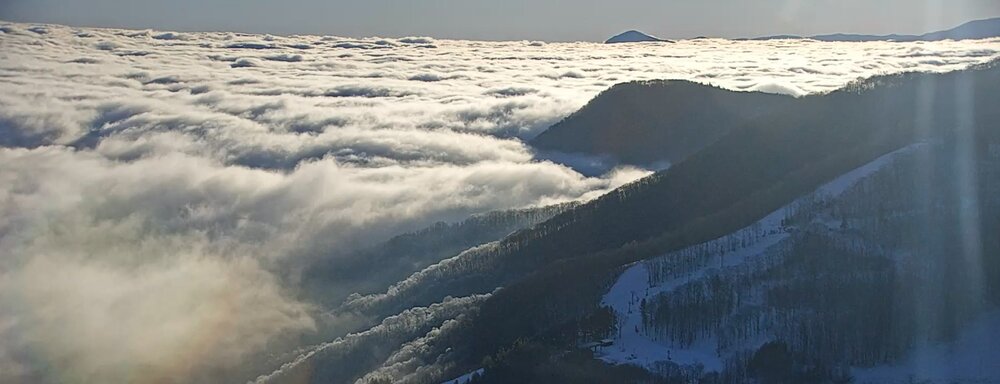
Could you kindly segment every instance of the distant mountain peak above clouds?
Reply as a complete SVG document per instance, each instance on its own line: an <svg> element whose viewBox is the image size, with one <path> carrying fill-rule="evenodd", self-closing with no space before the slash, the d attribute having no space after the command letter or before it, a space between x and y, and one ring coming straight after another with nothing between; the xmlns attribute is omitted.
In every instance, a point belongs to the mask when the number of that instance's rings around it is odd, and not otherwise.
<svg viewBox="0 0 1000 384"><path fill-rule="evenodd" d="M924 41L957 40L982 39L1000 37L1000 17L970 21L951 29L917 35L903 35L899 34L881 35L848 34L840 33L804 37L793 35L783 35L769 36L752 39L753 40L796 39L811 39L821 41L848 41L852 42L875 41L892 41L901 42Z"/></svg>
<svg viewBox="0 0 1000 384"><path fill-rule="evenodd" d="M605 41L605 44L638 42L672 42L672 41L661 39L636 30L630 30L614 36Z"/></svg>

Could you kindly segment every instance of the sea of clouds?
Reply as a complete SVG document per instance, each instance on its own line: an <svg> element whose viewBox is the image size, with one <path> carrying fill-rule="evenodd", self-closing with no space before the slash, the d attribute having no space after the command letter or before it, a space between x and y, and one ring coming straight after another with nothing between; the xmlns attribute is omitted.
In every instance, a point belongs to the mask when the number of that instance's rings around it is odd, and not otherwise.
<svg viewBox="0 0 1000 384"><path fill-rule="evenodd" d="M479 212L590 199L650 172L636 167L617 167L601 175L588 175L540 157L524 142L575 110L600 91L618 82L649 79L686 79L736 90L756 90L797 95L830 91L860 77L906 71L951 71L1000 56L1000 40L893 43L826 43L803 40L741 41L698 39L669 44L622 44L454 41L419 37L354 39L324 36L277 36L230 33L189 33L80 28L0 22L0 382L211 381L269 349L294 348L299 336L316 331L320 308L301 297L296 275L318 258L347 256L352 250L437 221L455 221Z"/></svg>

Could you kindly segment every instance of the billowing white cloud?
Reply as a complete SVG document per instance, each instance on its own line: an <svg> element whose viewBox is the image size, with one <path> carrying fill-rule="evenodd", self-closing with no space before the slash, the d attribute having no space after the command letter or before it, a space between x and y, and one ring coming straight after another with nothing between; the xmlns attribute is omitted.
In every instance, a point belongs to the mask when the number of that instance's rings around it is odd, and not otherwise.
<svg viewBox="0 0 1000 384"><path fill-rule="evenodd" d="M163 374L194 380L214 370L239 369L246 358L272 343L314 329L315 309L297 299L294 274L310 261L341 248L353 248L433 220L451 220L493 208L551 203L585 197L646 174L640 170L628 177L586 178L565 167L546 162L483 161L467 165L409 163L367 168L325 159L303 163L286 172L229 165L184 153L169 153L126 161L111 160L94 151L49 146L32 149L0 149L0 304L2 356L10 356L8 366L24 366L26 361L56 361L59 374L83 381L140 381ZM37 373L34 368L8 372Z"/></svg>
<svg viewBox="0 0 1000 384"><path fill-rule="evenodd" d="M35 254L15 270L0 275L0 316L6 325L0 332L0 367L4 366L2 354L10 356L8 364L22 367L10 377L4 371L0 376L5 382L53 381L56 372L63 382L212 382L221 378L211 376L213 371L237 370L256 352L272 343L276 337L315 329L308 306L284 296L272 275L263 270L251 259L241 258L232 259L183 249L183 245L171 240L170 245L181 247L163 260L128 266L90 259L104 256L89 254ZM157 256L131 254L114 256ZM151 249L160 246L146 243Z"/></svg>
<svg viewBox="0 0 1000 384"><path fill-rule="evenodd" d="M297 336L317 329L320 311L300 296L295 273L317 258L349 257L349 250L440 220L456 220L477 212L592 198L649 172L623 167L593 178L538 157L523 141L577 109L598 92L620 81L655 79L688 79L734 89L801 94L830 91L862 76L905 71L950 71L1000 56L1000 40L910 43L826 43L807 41L762 41L692 40L666 45L449 41L426 38L380 39L83 29L6 23L0 27L0 272L0 381L123 382L167 378L181 382L214 381L230 370L243 370L264 351L289 350ZM394 372L410 366L391 361L385 366Z"/></svg>

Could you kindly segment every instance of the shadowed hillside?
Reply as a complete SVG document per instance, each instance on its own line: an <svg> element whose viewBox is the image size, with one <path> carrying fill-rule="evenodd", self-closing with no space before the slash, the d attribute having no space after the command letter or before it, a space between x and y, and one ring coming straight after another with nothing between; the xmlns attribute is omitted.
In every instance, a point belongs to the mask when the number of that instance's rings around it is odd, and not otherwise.
<svg viewBox="0 0 1000 384"><path fill-rule="evenodd" d="M992 106L1000 97L1000 63L995 62L968 70L945 74L908 74L878 77L854 83L839 91L789 100L795 105L734 123L729 132L674 166L493 243L470 249L414 274L380 294L351 298L338 312L355 312L378 317L459 297L477 297L475 308L445 331L428 333L420 342L424 347L413 361L448 361L445 376L487 366L486 375L494 372L496 382L558 382L568 380L576 369L601 370L600 366L561 352L600 337L615 328L599 304L622 266L733 234L817 189L824 184L886 154L920 142L932 142L974 153L993 153L1000 142L1000 112ZM392 353L383 345L358 344L354 353L364 359L333 359L317 356L314 363L342 378L358 378ZM843 349L849 356L840 361L871 363L902 355L901 348L872 342L863 349ZM1000 301L993 243L983 243L985 268L989 268L983 298L992 302ZM648 327L666 338L678 335L658 328L686 320L666 317L661 309L673 302L650 303ZM791 264L813 252L824 257L841 254L851 261L853 256L821 244L800 253L783 254ZM734 308L724 301L705 303L707 309ZM513 350L531 351L533 357L521 359ZM819 263L804 268L829 268L839 263ZM318 372L312 379L319 383L331 377ZM892 351L875 360L865 353ZM990 205L972 207L989 213ZM917 245L936 255L942 251ZM795 343L815 340L806 336ZM854 284L848 275L843 284ZM984 232L994 228L982 223ZM746 367L732 371L745 374ZM726 382L717 377L708 382ZM950 278L960 282L960 274Z"/></svg>
<svg viewBox="0 0 1000 384"><path fill-rule="evenodd" d="M1000 144L1000 111L991 106L1000 96L1000 63L996 62L966 71L943 74L910 74L871 78L830 94L805 97L794 107L747 122L684 162L549 220L532 231L543 232L536 239L527 232L517 233L506 241L520 240L502 269L533 265L534 270L496 293L481 307L474 333L479 353L489 353L529 336L542 345L575 345L588 318L601 311L598 303L619 266L712 240L744 228L838 176L890 152L921 142L936 143L945 157L956 159L937 168L966 163L970 174L997 175L995 157ZM953 248L958 238L954 225L927 237L925 228L887 219L908 212L902 199L895 208L885 203L866 208L876 223L867 235L874 235L882 259L892 258L891 248L916 249L927 254L924 259L946 264L948 282L935 282L926 293L946 297L964 294L953 286L965 280L961 264L971 256ZM953 306L934 307L920 316L951 320L940 329L918 331L953 333L969 315L969 305L979 308L1000 303L998 249L992 236L982 236L974 248L982 250L982 302L966 303L960 314ZM995 233L996 199L969 200L954 189L995 191L994 177L972 178L969 186L955 185L960 179L939 172L937 191L949 197L930 206L943 212L958 209L956 200L977 205L965 208L983 215L963 224L984 233ZM889 361L901 355L911 342L885 339L868 340L852 349L838 345L838 357L808 355L807 359L866 364ZM821 337L800 337L794 343L817 341L836 343L856 336L852 328L830 328L820 320L812 320L810 332L834 332ZM792 250L789 258L844 257L844 263L854 263L850 251ZM709 312L675 312L689 317L711 312L711 305L727 306L726 296L697 296L688 304L705 306ZM811 273L839 273L837 262L808 261ZM870 289L870 279L845 277L839 290ZM770 306L821 307L820 301L786 302L773 295ZM728 326L753 328L751 319L734 314ZM906 192L905 179L889 179L887 189ZM837 321L864 323L870 313L852 308L857 318ZM872 294L872 300L893 300L892 293L884 291ZM900 318L880 318L880 324L898 328ZM885 195L867 191L870 201L885 201ZM650 318L651 328L675 320ZM902 316L909 309L897 307L885 309L900 311L887 316ZM711 323L696 321L695 329L710 329ZM839 203L845 206L866 204L857 199ZM844 229L859 225L845 221L834 225ZM554 379L533 377L523 382L543 382ZM817 287L808 293L828 300ZM939 215L945 222L954 218L953 213ZM531 368L533 363L519 366L521 372ZM922 285L919 273L912 284ZM896 231L890 237L879 231ZM790 347L801 351L801 343Z"/></svg>
<svg viewBox="0 0 1000 384"><path fill-rule="evenodd" d="M531 145L543 150L594 155L609 155L621 161L634 164L649 164L659 162L677 163L718 139L742 123L793 104L796 100L789 96L752 92L734 92L710 86L684 81L649 81L618 84L603 92L581 109L545 131L531 141Z"/></svg>

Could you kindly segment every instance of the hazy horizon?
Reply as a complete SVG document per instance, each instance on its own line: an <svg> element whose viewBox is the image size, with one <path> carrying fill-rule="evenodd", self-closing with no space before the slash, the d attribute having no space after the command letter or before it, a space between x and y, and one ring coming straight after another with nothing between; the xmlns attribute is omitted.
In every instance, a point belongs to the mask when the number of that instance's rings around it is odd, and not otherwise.
<svg viewBox="0 0 1000 384"><path fill-rule="evenodd" d="M964 0L947 3L940 0L917 3L901 0L884 1L877 4L856 0L845 2L823 1L806 4L800 1L770 1L752 4L727 0L702 3L682 2L663 4L648 0L608 3L591 0L571 2L567 0L538 4L522 1L500 2L456 2L452 0L438 0L420 3L392 4L386 1L341 4L302 0L272 4L258 0L244 2L237 7L226 2L203 2L188 0L163 3L146 0L82 0L64 4L56 0L11 0L0 5L0 19L13 22L62 24L71 26L186 31L218 31L291 35L300 34L354 37L384 37L427 36L446 39L490 40L600 41L626 30L638 30L664 38L690 38L699 36L741 38L788 34L805 36L834 33L881 34L919 34L952 28L969 21L1000 17L1000 2L985 0Z"/></svg>

